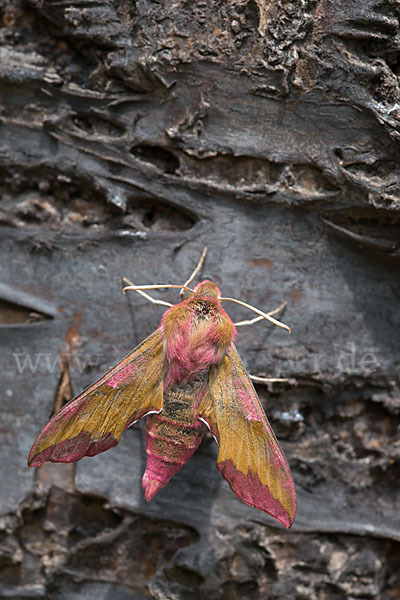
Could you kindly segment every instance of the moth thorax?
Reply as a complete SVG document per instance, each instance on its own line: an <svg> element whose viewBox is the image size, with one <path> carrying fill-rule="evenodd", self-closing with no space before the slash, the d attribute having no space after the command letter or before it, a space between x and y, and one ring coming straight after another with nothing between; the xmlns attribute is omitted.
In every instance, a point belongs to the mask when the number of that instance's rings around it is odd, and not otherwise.
<svg viewBox="0 0 400 600"><path fill-rule="evenodd" d="M193 299L190 303L191 308L195 311L196 315L200 320L203 319L207 320L210 318L215 317L220 314L217 307L214 302L210 301L203 296L197 299Z"/></svg>
<svg viewBox="0 0 400 600"><path fill-rule="evenodd" d="M220 291L218 287L211 281L205 280L196 285L194 289L195 294L205 298L209 298L217 301L220 295Z"/></svg>

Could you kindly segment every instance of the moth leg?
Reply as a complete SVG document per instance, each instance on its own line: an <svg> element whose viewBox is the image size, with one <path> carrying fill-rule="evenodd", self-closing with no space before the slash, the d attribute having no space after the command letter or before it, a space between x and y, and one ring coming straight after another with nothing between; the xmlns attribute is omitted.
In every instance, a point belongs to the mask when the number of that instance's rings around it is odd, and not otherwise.
<svg viewBox="0 0 400 600"><path fill-rule="evenodd" d="M173 304L160 300L152 298L152 297L143 291L141 290L133 290L135 291L142 296L151 302L156 305L161 305L169 307L173 307ZM134 286L134 284L128 279L124 277L122 279L123 283L128 285L129 286Z"/></svg>
<svg viewBox="0 0 400 600"><path fill-rule="evenodd" d="M234 323L235 326L251 325L263 319L265 317L259 316L249 320L245 320ZM269 315L267 316L272 316L278 313L284 309L287 305L287 302L284 302L277 308L265 314Z"/></svg>
<svg viewBox="0 0 400 600"><path fill-rule="evenodd" d="M268 383L287 382L290 380L287 378L270 378L255 376L251 374L249 374L250 379L255 382L260 383Z"/></svg>
<svg viewBox="0 0 400 600"><path fill-rule="evenodd" d="M200 271L202 267L207 254L208 248L209 247L205 246L199 261L196 267L193 272L189 278L184 284L185 287L188 287L189 285ZM181 289L180 293L181 301L185 300L185 291Z"/></svg>
<svg viewBox="0 0 400 600"><path fill-rule="evenodd" d="M250 320L245 320L237 322L234 323L234 324L237 328L238 326L251 325L263 319L263 317L259 316L260 317L256 317Z"/></svg>

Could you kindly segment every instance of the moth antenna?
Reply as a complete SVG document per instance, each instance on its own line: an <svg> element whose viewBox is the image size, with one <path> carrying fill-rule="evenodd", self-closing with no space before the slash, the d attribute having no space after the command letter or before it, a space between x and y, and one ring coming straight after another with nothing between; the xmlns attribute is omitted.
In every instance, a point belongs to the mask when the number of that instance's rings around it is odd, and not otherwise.
<svg viewBox="0 0 400 600"><path fill-rule="evenodd" d="M127 290L131 290L139 292L145 290L147 290L169 288L184 289L194 294L194 290L188 287L180 285L170 284L156 284L152 285L146 285L142 286L130 285L123 287L123 292L124 294Z"/></svg>
<svg viewBox="0 0 400 600"><path fill-rule="evenodd" d="M251 310L257 314L281 328L286 329L290 334L291 332L290 327L258 309L242 301L236 299L230 298L220 297L219 300L222 301L231 301L243 306Z"/></svg>
<svg viewBox="0 0 400 600"><path fill-rule="evenodd" d="M265 317L261 316L258 316L253 319L249 320L244 320L239 322L235 322L234 325L236 326L251 325L263 319ZM277 308L267 313L265 313L269 316L275 315L276 314L283 310L287 305L287 301L285 301Z"/></svg>
<svg viewBox="0 0 400 600"><path fill-rule="evenodd" d="M166 302L162 300L155 299L141 290L136 290L138 294L139 294L154 304L159 305L168 306L166 307L171 307L174 306L170 303ZM123 283L127 283L127 286L133 286L134 288L134 284L128 279L124 277L122 279Z"/></svg>
<svg viewBox="0 0 400 600"><path fill-rule="evenodd" d="M199 261L196 267L193 272L189 278L184 284L181 289L180 296L182 301L185 300L184 288L188 286L195 278L202 268L203 265L207 254L208 248L209 247L205 246Z"/></svg>

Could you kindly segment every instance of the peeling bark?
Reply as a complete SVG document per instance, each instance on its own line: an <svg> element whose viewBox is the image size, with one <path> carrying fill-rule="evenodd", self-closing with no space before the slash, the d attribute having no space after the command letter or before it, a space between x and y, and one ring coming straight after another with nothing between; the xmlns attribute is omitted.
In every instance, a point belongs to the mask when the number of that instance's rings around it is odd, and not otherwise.
<svg viewBox="0 0 400 600"><path fill-rule="evenodd" d="M0 596L11 598L199 599L388 599L400 597L399 346L400 166L399 135L399 1L314 0L122 1L4 0L0 5L0 321L1 393ZM216 444L208 437L190 462L149 505L144 502L141 483L145 460L142 425L133 426L114 450L75 465L46 465L34 472L25 467L30 445L57 405L84 388L156 327L163 311L139 297L121 295L123 275L137 283L185 282L206 243L210 249L203 275L214 280L226 296L234 296L268 311L288 300L285 318L294 331L291 337L263 323L239 331L238 348L251 374L290 379L286 384L258 385L260 397L292 468L300 502L294 528L286 533L264 514L239 502L215 468ZM228 310L236 320L247 318L235 305ZM177 296L169 290L158 297L175 303Z"/></svg>

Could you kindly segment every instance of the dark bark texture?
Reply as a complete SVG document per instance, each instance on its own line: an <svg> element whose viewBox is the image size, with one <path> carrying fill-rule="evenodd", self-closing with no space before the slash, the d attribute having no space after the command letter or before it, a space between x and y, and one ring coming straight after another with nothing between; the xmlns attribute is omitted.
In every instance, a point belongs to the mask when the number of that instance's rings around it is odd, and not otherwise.
<svg viewBox="0 0 400 600"><path fill-rule="evenodd" d="M65 600L90 599L247 600L270 599L295 600L400 599L399 337L400 181L399 0L30 0L0 0L0 356L1 360L0 485L0 598ZM138 283L184 283L207 243L210 249L202 276L212 278L223 292L268 311L288 300L283 318L293 329L292 335L265 323L239 329L237 346L251 374L289 378L287 383L256 386L291 466L298 494L298 513L294 527L287 532L265 514L240 503L215 467L217 447L210 435L192 459L148 505L140 487L146 456L141 422L126 432L117 448L74 465L46 465L34 471L25 466L33 440L56 408L98 377L157 326L163 309L134 294L122 295L121 276ZM252 316L235 305L225 307L237 321ZM155 292L163 300L178 301L177 292Z"/></svg>

